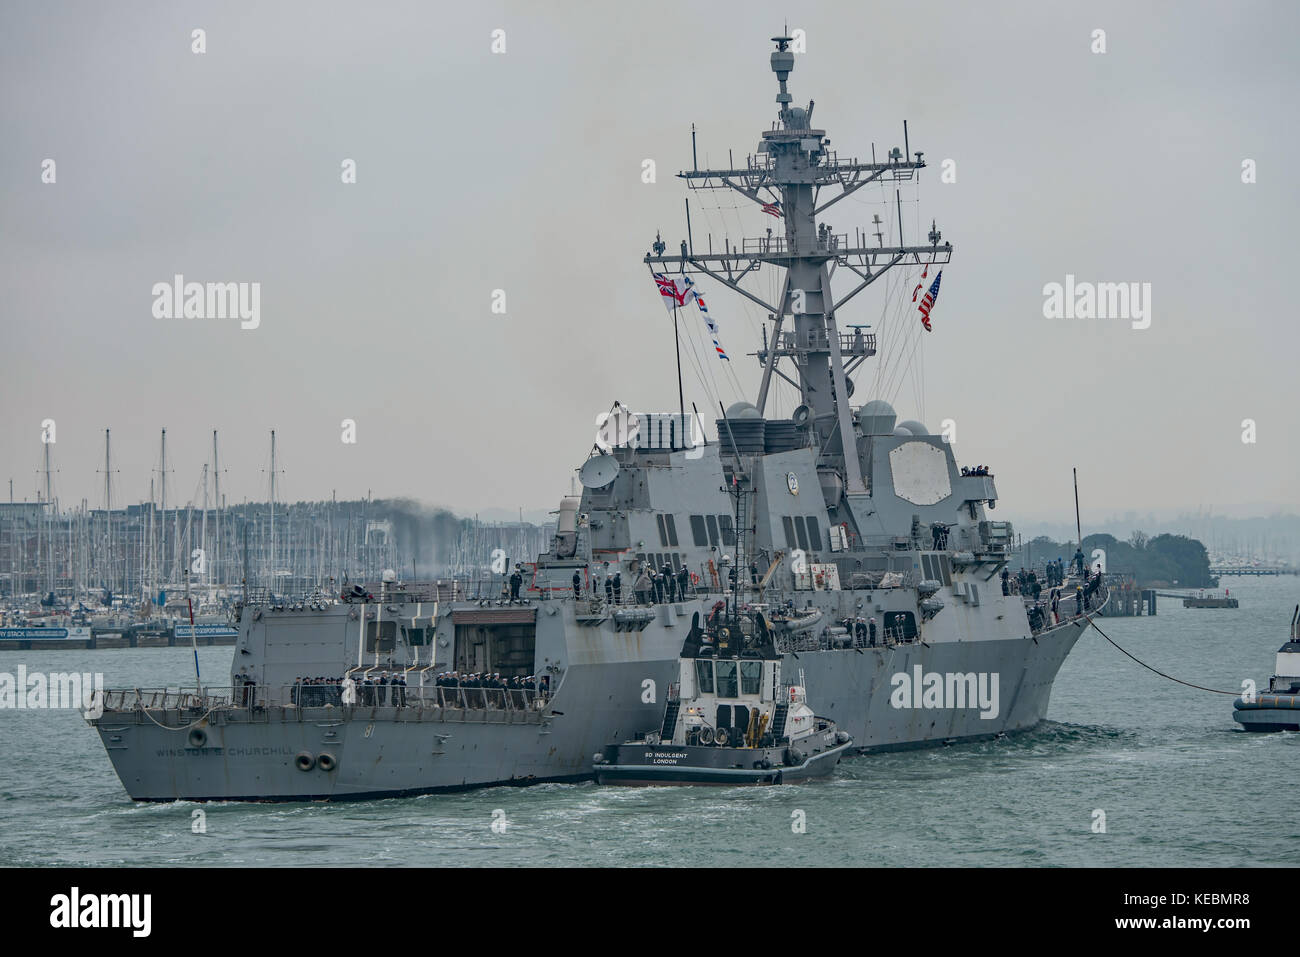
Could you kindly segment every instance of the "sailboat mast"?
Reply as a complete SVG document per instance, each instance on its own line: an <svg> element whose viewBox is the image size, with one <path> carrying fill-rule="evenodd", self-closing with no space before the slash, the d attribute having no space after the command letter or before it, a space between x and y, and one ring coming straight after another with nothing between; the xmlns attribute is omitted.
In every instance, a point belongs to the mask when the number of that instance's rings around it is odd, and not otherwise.
<svg viewBox="0 0 1300 957"><path fill-rule="evenodd" d="M208 558L206 534L207 526L209 466L205 464L203 470L202 482L203 490L203 499L200 534L200 551L203 557L203 574L206 580L210 581L207 564Z"/></svg>
<svg viewBox="0 0 1300 957"><path fill-rule="evenodd" d="M275 440L275 430L271 430L271 465L270 488L270 569L271 587L274 591L276 555L275 506L276 459Z"/></svg>
<svg viewBox="0 0 1300 957"><path fill-rule="evenodd" d="M169 571L166 518L166 431L164 427L161 432L160 489L160 525L161 531L160 576L165 582Z"/></svg>
<svg viewBox="0 0 1300 957"><path fill-rule="evenodd" d="M44 447L45 496L46 506L45 512L46 523L46 569L47 591L53 593L55 580L52 517L53 504L50 459L50 441L45 441Z"/></svg>
<svg viewBox="0 0 1300 957"><path fill-rule="evenodd" d="M107 551L106 584L111 595L114 588L113 572L114 564L113 533L111 489L111 430L105 428L105 515Z"/></svg>
<svg viewBox="0 0 1300 957"><path fill-rule="evenodd" d="M212 462L215 512L215 537L212 570L209 580L215 582L217 587L221 586L220 567L221 527L221 509L220 476L218 452L218 435L217 430L213 430L213 457Z"/></svg>

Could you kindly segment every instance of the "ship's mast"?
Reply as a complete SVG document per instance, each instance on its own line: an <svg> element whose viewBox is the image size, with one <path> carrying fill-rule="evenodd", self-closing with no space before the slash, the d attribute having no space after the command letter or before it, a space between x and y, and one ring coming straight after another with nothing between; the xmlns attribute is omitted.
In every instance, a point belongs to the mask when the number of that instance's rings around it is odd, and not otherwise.
<svg viewBox="0 0 1300 957"><path fill-rule="evenodd" d="M885 162L839 158L823 131L810 126L814 103L795 108L787 84L795 60L790 37L779 36L770 63L778 81L778 122L763 133L757 152L740 168L683 171L677 175L693 189L731 189L762 206L781 213L786 235L727 240L722 251L697 252L683 241L680 255L664 255L661 241L643 260L650 266L706 275L767 311L774 324L769 346L758 353L764 369L756 405L762 415L774 373L800 388L802 407L794 417L811 431L824 463L840 470L850 497L866 493L855 443L848 374L875 352L875 335L840 334L835 315L846 303L898 263L943 264L949 261L952 249L932 227L928 245L905 245L900 214L898 246L866 245L864 231L855 233L853 241L818 223L818 216L838 201L873 182L906 182L926 166L919 151L913 160L895 147ZM768 303L740 283L764 264L786 270L782 294L777 303ZM841 266L857 276L857 285L836 301L830 285L831 271ZM777 365L785 357L792 361L798 382L785 374ZM839 187L835 194L822 199L822 190ZM788 316L794 329L783 331Z"/></svg>

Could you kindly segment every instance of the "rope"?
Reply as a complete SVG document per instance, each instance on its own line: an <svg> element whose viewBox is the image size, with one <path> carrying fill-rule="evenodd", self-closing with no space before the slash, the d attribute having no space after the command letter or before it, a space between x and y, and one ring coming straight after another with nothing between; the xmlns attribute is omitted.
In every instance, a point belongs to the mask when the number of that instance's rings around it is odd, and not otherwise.
<svg viewBox="0 0 1300 957"><path fill-rule="evenodd" d="M1226 691L1206 687L1182 680L1165 673L1140 660L1120 646L1095 624L1095 616L1089 616L1089 622L1092 626L1103 638L1129 658L1143 667L1164 678L1192 688L1218 694L1229 695L1235 697L1240 696L1241 692L1236 690Z"/></svg>
<svg viewBox="0 0 1300 957"><path fill-rule="evenodd" d="M187 725L173 728L162 724L149 713L150 709L143 707L139 708L153 723L164 730L173 731L183 731L197 726L201 723L216 709L217 705L215 703L208 711L194 721Z"/></svg>

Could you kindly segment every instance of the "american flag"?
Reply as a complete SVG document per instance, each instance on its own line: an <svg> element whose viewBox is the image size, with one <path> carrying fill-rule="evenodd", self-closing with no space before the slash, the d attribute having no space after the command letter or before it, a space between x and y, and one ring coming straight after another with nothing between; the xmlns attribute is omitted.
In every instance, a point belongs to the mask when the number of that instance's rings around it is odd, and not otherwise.
<svg viewBox="0 0 1300 957"><path fill-rule="evenodd" d="M783 214L780 201L762 204L762 211L777 218L781 218Z"/></svg>
<svg viewBox="0 0 1300 957"><path fill-rule="evenodd" d="M926 331L932 331L929 316L931 310L937 299L942 275L942 269L937 275L933 283L922 299L919 308L923 325Z"/></svg>

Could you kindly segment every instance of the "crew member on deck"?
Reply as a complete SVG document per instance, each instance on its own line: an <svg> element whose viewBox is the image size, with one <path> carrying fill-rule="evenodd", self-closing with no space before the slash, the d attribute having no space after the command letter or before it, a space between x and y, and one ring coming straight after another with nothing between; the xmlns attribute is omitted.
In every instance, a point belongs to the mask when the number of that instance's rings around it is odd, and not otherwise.
<svg viewBox="0 0 1300 957"><path fill-rule="evenodd" d="M668 602L676 602L676 576L670 564L664 563L662 574Z"/></svg>

